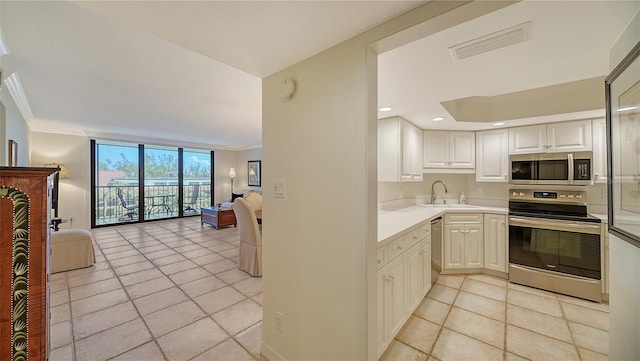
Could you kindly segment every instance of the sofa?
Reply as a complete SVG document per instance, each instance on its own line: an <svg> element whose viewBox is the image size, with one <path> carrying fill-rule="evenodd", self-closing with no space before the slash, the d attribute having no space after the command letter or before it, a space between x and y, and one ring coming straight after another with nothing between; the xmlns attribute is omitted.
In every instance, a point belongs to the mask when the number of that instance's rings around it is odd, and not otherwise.
<svg viewBox="0 0 640 361"><path fill-rule="evenodd" d="M232 198L226 202L222 203L221 207L226 208L232 208L233 202L236 198L241 197L245 200L250 204L254 211L258 211L262 209L262 194L259 192L250 190L245 192L237 194L232 194Z"/></svg>

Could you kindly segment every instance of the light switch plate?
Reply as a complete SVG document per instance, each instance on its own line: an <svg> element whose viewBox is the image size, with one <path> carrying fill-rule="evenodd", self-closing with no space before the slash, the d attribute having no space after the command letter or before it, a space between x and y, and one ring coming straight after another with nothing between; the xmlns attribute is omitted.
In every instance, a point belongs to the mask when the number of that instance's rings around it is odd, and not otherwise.
<svg viewBox="0 0 640 361"><path fill-rule="evenodd" d="M275 181L273 185L273 194L275 198L284 198L285 196L285 182L283 181Z"/></svg>

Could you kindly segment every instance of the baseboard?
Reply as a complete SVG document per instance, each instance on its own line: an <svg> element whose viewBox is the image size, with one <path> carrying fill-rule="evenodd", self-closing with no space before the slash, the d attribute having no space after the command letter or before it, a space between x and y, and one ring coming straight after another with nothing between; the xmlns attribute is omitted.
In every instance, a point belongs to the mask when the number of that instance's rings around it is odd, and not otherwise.
<svg viewBox="0 0 640 361"><path fill-rule="evenodd" d="M276 351L263 341L262 340L261 347L261 352L260 350L261 357L268 361L286 361L286 359Z"/></svg>

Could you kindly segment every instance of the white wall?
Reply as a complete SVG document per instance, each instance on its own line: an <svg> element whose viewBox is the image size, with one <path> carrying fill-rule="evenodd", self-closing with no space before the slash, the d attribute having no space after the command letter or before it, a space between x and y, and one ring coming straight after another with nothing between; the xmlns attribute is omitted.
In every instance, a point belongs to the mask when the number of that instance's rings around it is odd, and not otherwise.
<svg viewBox="0 0 640 361"><path fill-rule="evenodd" d="M0 92L0 100L5 107L4 137L2 140L2 147L7 148L8 140L11 139L18 143L18 166L30 166L30 135L31 131L27 123L17 107L12 97L4 84ZM4 155L0 161L0 165L8 165L8 155L5 149Z"/></svg>
<svg viewBox="0 0 640 361"><path fill-rule="evenodd" d="M262 187L253 187L248 186L248 161L262 160L262 148L257 148L255 149L245 150L236 152L236 165L235 170L237 175L233 185L236 187L236 193L246 190L262 191Z"/></svg>
<svg viewBox="0 0 640 361"><path fill-rule="evenodd" d="M395 40L398 32L429 19L414 36L424 36L509 4L494 2L480 2L462 5L456 2L431 2L264 79L263 88L263 199L263 336L262 353L270 360L354 360L376 359L376 301L377 191L376 147L377 119L377 63L372 44L393 34ZM280 84L289 77L298 81L298 92L290 102L284 102L280 96ZM285 182L285 198L274 198L273 187L274 182ZM276 328L276 312L282 313L282 328ZM442 16L440 12L461 6Z"/></svg>
<svg viewBox="0 0 640 361"><path fill-rule="evenodd" d="M610 321L609 344L609 356L611 360L640 360L640 249L635 247L620 238L610 235ZM640 39L640 12L639 12L611 50L610 55L610 70L614 68Z"/></svg>
<svg viewBox="0 0 640 361"><path fill-rule="evenodd" d="M231 197L231 180L229 176L229 171L232 166L237 174L234 179L233 188L233 193L240 193L249 190L261 191L261 187L250 187L247 185L248 181L248 173L247 162L250 160L262 160L262 148L255 149L234 151L236 150L214 150L214 171L215 177L214 204L228 201Z"/></svg>
<svg viewBox="0 0 640 361"><path fill-rule="evenodd" d="M71 223L63 224L61 228L71 228L90 229L91 225L90 198L90 140L85 136L67 135L38 132L32 132L31 155L32 162L30 166L41 167L45 164L55 163L64 165L67 170L68 179L60 179L59 200L59 216L64 219L73 218Z"/></svg>

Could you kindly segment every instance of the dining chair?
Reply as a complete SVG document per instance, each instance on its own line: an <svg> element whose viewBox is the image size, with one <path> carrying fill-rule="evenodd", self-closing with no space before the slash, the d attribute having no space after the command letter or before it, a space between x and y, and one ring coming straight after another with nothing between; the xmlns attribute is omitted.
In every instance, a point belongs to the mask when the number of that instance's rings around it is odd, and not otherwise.
<svg viewBox="0 0 640 361"><path fill-rule="evenodd" d="M255 213L252 207L247 201L242 198L237 198L232 205L240 235L238 268L254 277L258 277L262 276L262 245L261 234Z"/></svg>
<svg viewBox="0 0 640 361"><path fill-rule="evenodd" d="M128 218L129 220L133 220L135 215L137 218L138 212L138 208L139 208L137 204L132 204L127 202L124 197L122 188L118 186L117 191L117 196L120 202L120 204L125 210L125 214L119 217L119 220L123 220Z"/></svg>

